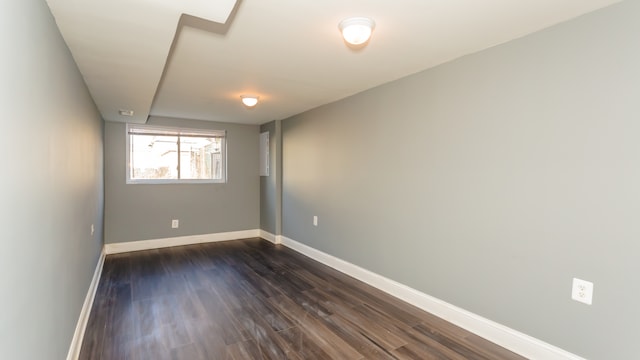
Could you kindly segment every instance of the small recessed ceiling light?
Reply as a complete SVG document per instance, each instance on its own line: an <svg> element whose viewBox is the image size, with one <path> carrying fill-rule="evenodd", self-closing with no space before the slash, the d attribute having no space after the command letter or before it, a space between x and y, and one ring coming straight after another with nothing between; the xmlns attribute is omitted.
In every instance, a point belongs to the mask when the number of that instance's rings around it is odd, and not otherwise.
<svg viewBox="0 0 640 360"><path fill-rule="evenodd" d="M120 108L119 113L121 116L126 116L130 117L134 115L134 111L132 110L121 109Z"/></svg>
<svg viewBox="0 0 640 360"><path fill-rule="evenodd" d="M364 17L351 17L353 18L348 18L341 21L338 26L346 42L353 45L360 45L368 41L376 24L372 19Z"/></svg>
<svg viewBox="0 0 640 360"><path fill-rule="evenodd" d="M258 102L259 98L259 96L251 95L241 95L241 100L242 102L245 106L250 108L256 106Z"/></svg>

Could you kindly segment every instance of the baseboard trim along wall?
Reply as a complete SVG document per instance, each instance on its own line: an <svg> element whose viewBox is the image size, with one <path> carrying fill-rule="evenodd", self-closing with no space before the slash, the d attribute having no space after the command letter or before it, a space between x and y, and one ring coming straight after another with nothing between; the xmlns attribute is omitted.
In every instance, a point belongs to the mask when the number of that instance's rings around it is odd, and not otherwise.
<svg viewBox="0 0 640 360"><path fill-rule="evenodd" d="M281 244L282 242L282 236L280 235L275 235L263 230L260 230L260 237L274 244Z"/></svg>
<svg viewBox="0 0 640 360"><path fill-rule="evenodd" d="M96 294L102 271L106 254L105 254L104 248L97 262L93 277L82 307L72 340L66 360L74 360L78 359L89 317Z"/></svg>
<svg viewBox="0 0 640 360"><path fill-rule="evenodd" d="M561 360L585 360L585 359L569 352L500 324L421 292L417 290L338 258L281 235L281 244L324 264L366 283L426 311L525 357L532 359Z"/></svg>
<svg viewBox="0 0 640 360"><path fill-rule="evenodd" d="M146 240L118 243L113 243L105 244L104 248L107 255L112 254L136 251L147 250L169 247L204 243L225 241L259 237L261 237L261 230L256 229L251 230L237 231L230 232L196 235L157 239Z"/></svg>

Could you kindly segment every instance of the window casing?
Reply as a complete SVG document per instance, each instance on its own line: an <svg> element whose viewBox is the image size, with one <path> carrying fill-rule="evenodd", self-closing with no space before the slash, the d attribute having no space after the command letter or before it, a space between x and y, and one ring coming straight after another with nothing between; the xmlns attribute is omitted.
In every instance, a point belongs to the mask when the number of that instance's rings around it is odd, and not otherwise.
<svg viewBox="0 0 640 360"><path fill-rule="evenodd" d="M175 128L156 126L127 124L127 176L126 183L131 184L197 183L226 183L226 132L222 130L210 130Z"/></svg>

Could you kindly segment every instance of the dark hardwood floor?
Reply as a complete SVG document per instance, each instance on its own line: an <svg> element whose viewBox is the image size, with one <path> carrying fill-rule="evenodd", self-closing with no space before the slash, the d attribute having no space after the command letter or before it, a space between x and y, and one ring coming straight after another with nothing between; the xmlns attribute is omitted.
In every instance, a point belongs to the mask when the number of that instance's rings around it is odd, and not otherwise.
<svg viewBox="0 0 640 360"><path fill-rule="evenodd" d="M81 350L80 359L396 359L523 359L517 355L371 287L284 247L273 245L261 239L248 240L187 246L107 256Z"/></svg>

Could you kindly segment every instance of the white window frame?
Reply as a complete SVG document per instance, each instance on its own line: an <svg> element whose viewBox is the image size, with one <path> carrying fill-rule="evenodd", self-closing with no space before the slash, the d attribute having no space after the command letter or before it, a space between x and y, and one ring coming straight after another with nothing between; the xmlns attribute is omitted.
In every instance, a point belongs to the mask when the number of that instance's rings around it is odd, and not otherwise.
<svg viewBox="0 0 640 360"><path fill-rule="evenodd" d="M127 123L126 130L126 184L202 184L223 183L227 183L227 151L226 130L221 130L198 129L163 126L131 124ZM155 133L171 136L189 136L218 137L222 138L221 145L222 172L221 179L131 179L131 147L130 140L131 131L142 130L142 132ZM181 172L178 169L178 174Z"/></svg>

